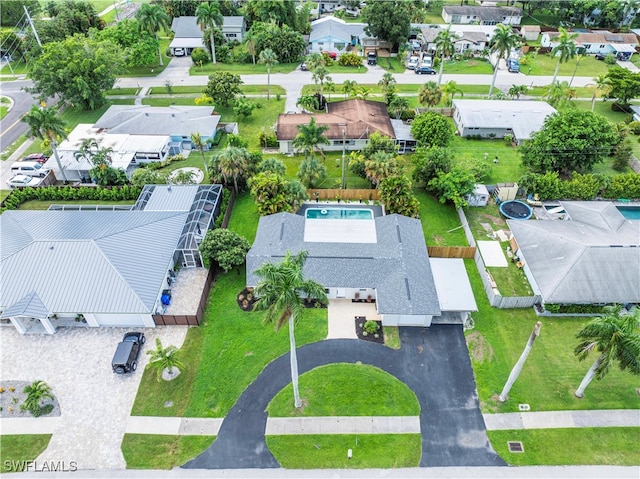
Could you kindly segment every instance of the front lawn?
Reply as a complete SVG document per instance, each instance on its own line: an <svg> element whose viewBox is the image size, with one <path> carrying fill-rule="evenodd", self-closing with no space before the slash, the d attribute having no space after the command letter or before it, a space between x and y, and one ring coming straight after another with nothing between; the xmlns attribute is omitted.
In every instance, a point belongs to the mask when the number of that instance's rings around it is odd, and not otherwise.
<svg viewBox="0 0 640 479"><path fill-rule="evenodd" d="M194 65L190 67L189 74L192 75L208 75L214 72L223 71L235 74L243 75L248 74L267 74L267 67L262 64L253 65L252 63L223 63L219 62L215 64L209 63L202 66L202 67ZM271 67L271 73L289 73L295 70L299 65L299 63L281 63Z"/></svg>
<svg viewBox="0 0 640 479"><path fill-rule="evenodd" d="M421 454L421 436L417 434L360 435L346 434L342 435L310 435L266 436L267 445L282 467L289 469L349 469L418 467ZM347 449L351 449L353 454L351 459L347 458Z"/></svg>
<svg viewBox="0 0 640 479"><path fill-rule="evenodd" d="M582 56L576 71L576 66L578 59L577 57L561 64L558 72L558 76L571 77L575 73L576 76L583 76L596 77L601 74L606 74L609 70L609 66L603 61L595 60L595 56ZM520 72L527 75L532 75L553 76L558 61L557 57L553 57L549 54L536 54L531 56L533 60L529 63L520 65Z"/></svg>
<svg viewBox="0 0 640 479"><path fill-rule="evenodd" d="M377 65L389 72L396 73L405 71L405 66L403 62L397 57L377 57Z"/></svg>
<svg viewBox="0 0 640 479"><path fill-rule="evenodd" d="M480 58L473 58L468 60L450 61L445 61L443 74L493 74L493 68L488 60ZM439 72L439 67L435 69Z"/></svg>
<svg viewBox="0 0 640 479"><path fill-rule="evenodd" d="M204 86L186 86L178 85L176 86L172 86L172 94L195 94L198 98L206 87ZM252 94L267 95L267 85L241 85L240 88L243 94ZM166 86L154 86L149 89L148 95L166 95L168 94ZM282 95L286 94L286 90L279 85L271 85L271 95L281 94Z"/></svg>
<svg viewBox="0 0 640 479"><path fill-rule="evenodd" d="M346 364L342 363L318 367L300 376L300 394L303 406L299 409L294 408L293 397L293 390L290 384L280 391L272 400L267 409L270 417L347 416L419 416L420 408L416 396L405 384L387 373L373 366L358 364Z"/></svg>
<svg viewBox="0 0 640 479"><path fill-rule="evenodd" d="M489 438L496 452L510 465L519 466L544 465L549 466L580 465L600 465L637 466L640 462L640 449L638 445L640 438L640 431L637 427L611 428L546 429L534 430L520 430L488 431ZM509 453L507 445L507 441L523 441L524 453Z"/></svg>
<svg viewBox="0 0 640 479"><path fill-rule="evenodd" d="M34 461L47 447L51 438L51 434L42 434L38 435L4 435L0 436L0 457L2 460L2 472L21 472L26 471L26 463L30 461Z"/></svg>
<svg viewBox="0 0 640 479"><path fill-rule="evenodd" d="M192 459L209 447L215 439L215 436L189 436L167 435L125 434L122 442L121 447L128 469L170 469L179 466Z"/></svg>

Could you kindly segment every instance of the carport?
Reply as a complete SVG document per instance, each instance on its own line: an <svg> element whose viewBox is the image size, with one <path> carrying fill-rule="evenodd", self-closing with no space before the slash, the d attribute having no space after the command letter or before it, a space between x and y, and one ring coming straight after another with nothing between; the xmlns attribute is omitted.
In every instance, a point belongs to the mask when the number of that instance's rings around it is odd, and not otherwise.
<svg viewBox="0 0 640 479"><path fill-rule="evenodd" d="M49 313L43 303L35 292L31 292L13 305L6 309L0 316L0 320L4 321L9 320L21 334L38 333L55 334L55 329L48 317Z"/></svg>

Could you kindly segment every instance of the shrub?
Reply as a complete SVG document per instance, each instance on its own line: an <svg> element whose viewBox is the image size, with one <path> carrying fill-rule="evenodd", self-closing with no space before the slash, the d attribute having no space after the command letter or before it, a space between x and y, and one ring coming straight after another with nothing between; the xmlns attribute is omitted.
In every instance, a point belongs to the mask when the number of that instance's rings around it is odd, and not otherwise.
<svg viewBox="0 0 640 479"><path fill-rule="evenodd" d="M365 331L370 334L374 334L379 330L380 326L377 322L372 320L369 320L364 323L364 328L363 326L364 331Z"/></svg>
<svg viewBox="0 0 640 479"><path fill-rule="evenodd" d="M191 57L194 64L199 65L207 63L209 60L209 54L202 48L195 48L192 52Z"/></svg>
<svg viewBox="0 0 640 479"><path fill-rule="evenodd" d="M628 126L629 131L635 135L640 135L640 121L633 121L629 123Z"/></svg>
<svg viewBox="0 0 640 479"><path fill-rule="evenodd" d="M264 126L259 133L259 142L262 148L269 148L278 147L279 143L276 135L274 131L270 129L268 131Z"/></svg>
<svg viewBox="0 0 640 479"><path fill-rule="evenodd" d="M604 61L607 65L615 65L617 61L616 55L612 53L610 53L606 55Z"/></svg>
<svg viewBox="0 0 640 479"><path fill-rule="evenodd" d="M341 55L338 60L338 64L342 66L347 66L356 67L362 65L362 58L356 54L352 53L347 53Z"/></svg>

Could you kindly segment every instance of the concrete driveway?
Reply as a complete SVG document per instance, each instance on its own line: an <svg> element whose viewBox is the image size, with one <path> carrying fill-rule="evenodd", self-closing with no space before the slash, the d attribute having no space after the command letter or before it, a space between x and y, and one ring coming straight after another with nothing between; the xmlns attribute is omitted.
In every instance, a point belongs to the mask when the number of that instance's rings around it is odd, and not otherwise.
<svg viewBox="0 0 640 479"><path fill-rule="evenodd" d="M51 387L60 404L61 416L48 447L37 460L76 462L79 469L124 469L126 465L120 448L122 439L144 368L149 361L145 351L154 348L155 338L159 336L164 346L173 345L181 347L188 327L173 326L144 330L147 340L139 357L138 370L132 374L116 375L111 371L111 360L117 344L126 330L122 328L63 328L53 335L20 335L12 328L6 327L0 328L0 379L5 380L43 380Z"/></svg>

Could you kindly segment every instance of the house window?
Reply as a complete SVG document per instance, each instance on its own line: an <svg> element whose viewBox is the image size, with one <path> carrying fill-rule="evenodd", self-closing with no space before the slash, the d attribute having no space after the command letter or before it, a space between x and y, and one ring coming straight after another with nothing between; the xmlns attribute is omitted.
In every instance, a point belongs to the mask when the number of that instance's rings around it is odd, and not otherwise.
<svg viewBox="0 0 640 479"><path fill-rule="evenodd" d="M471 18L468 14L466 17L466 19L470 19Z"/></svg>
<svg viewBox="0 0 640 479"><path fill-rule="evenodd" d="M599 47L600 49L605 48L605 45L603 44L602 43Z"/></svg>
<svg viewBox="0 0 640 479"><path fill-rule="evenodd" d="M591 48L591 45L589 44L584 44L584 48L588 50L589 49Z"/></svg>

